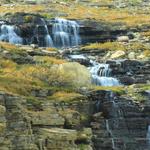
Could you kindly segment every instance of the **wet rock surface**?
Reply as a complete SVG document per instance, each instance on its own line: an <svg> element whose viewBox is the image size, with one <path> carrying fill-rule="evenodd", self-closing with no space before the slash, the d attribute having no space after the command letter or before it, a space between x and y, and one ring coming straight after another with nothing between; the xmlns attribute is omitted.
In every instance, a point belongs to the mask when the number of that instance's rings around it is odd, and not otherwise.
<svg viewBox="0 0 150 150"><path fill-rule="evenodd" d="M140 107L132 101L132 100L120 97L115 96L107 99L98 99L99 103L99 109L97 113L93 115L93 119L91 123L91 126L93 130L93 138L94 148L97 149L103 149L101 150L110 149L122 150L133 149L137 149L139 150L144 149L148 150L149 149L148 144L148 139L146 139L146 136L148 128L149 116L145 117L144 118L145 114ZM101 94L101 90L98 95L98 91L97 93L97 97L99 94L99 98ZM140 140L141 144L139 146L138 143Z"/></svg>

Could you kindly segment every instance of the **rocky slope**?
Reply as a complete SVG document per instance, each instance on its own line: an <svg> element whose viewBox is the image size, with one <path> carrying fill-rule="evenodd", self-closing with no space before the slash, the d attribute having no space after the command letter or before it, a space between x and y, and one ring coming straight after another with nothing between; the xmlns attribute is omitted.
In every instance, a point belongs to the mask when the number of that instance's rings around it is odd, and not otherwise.
<svg viewBox="0 0 150 150"><path fill-rule="evenodd" d="M0 150L93 150L150 150L150 48L150 36L149 32L150 28L149 24L150 16L148 12L149 8L149 1L132 0L128 1L109 0L107 1L100 0L84 1L49 1L39 1L27 0L23 1L5 0L0 2L0 27L4 25L16 26L14 38L19 36L23 40L23 44L12 44L0 41L0 132ZM55 17L62 17L66 19L75 20L79 25L79 33L81 40L80 45L74 47L64 48L45 47L45 34L49 33L51 36L54 27ZM121 86L114 86L110 87L104 86L97 86L92 83L91 74L88 69L92 66L93 61L104 65L98 70L99 74L104 74L106 70L105 65L109 64L110 74L111 78L117 78ZM41 45L35 40L38 36ZM34 31L38 28L38 33Z"/></svg>

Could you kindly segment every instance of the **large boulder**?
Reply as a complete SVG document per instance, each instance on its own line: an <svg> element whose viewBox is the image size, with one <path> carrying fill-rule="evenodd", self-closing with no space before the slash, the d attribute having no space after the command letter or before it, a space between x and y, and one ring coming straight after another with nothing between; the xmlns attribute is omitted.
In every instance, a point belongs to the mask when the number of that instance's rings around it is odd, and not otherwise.
<svg viewBox="0 0 150 150"><path fill-rule="evenodd" d="M117 37L117 40L120 42L128 42L129 41L129 37L127 36L121 36Z"/></svg>
<svg viewBox="0 0 150 150"><path fill-rule="evenodd" d="M63 78L68 80L69 81L73 83L73 85L78 86L86 86L90 85L91 81L91 75L88 69L84 66L79 64L80 63L72 62L68 62L70 63L65 63L58 66L57 70L59 75L63 77Z"/></svg>
<svg viewBox="0 0 150 150"><path fill-rule="evenodd" d="M124 56L125 56L126 53L124 51L120 50L118 51L117 51L111 55L111 59L115 59L120 58Z"/></svg>

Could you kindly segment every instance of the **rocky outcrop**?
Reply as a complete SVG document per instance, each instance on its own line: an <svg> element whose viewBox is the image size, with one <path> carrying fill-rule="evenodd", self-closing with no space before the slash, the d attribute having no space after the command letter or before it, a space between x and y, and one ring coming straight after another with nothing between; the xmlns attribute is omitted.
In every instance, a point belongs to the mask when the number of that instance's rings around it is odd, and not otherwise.
<svg viewBox="0 0 150 150"><path fill-rule="evenodd" d="M97 97L98 111L93 116L93 120L91 123L91 128L92 126L94 136L93 137L94 148L97 150L113 150L111 149L118 150L131 150L135 149L139 150L143 149L148 150L149 148L148 143L148 139L146 139L147 132L148 128L148 121L150 116L144 117L144 115L145 115L140 107L131 100L126 98L119 97L116 95L112 95L112 93L108 91L108 92L97 91L94 95ZM104 96L102 98L102 92ZM137 143L141 143L140 145Z"/></svg>
<svg viewBox="0 0 150 150"><path fill-rule="evenodd" d="M82 109L78 108L79 104L75 103L70 105L66 104L59 104L54 102L47 102L43 103L43 109L39 110L34 110L27 102L27 100L22 97L12 95L1 92L0 97L0 108L1 114L0 118L1 136L4 137L0 139L1 146L2 144L1 148L6 149L10 149L23 150L27 149L36 150L41 149L39 150L45 149L49 150L60 149L70 150L74 149L75 150L79 150L83 145L88 150L92 150L91 144L91 140L92 134L91 129L83 129L84 125L81 125L76 122L81 128L77 130L77 126L70 129L64 129L66 120L63 114L59 111L70 109L74 110L79 111L78 113L84 112L85 114L90 116L88 113L90 109L88 108L91 106L88 101L85 104L88 103L89 107L85 106L83 101L82 103Z"/></svg>
<svg viewBox="0 0 150 150"><path fill-rule="evenodd" d="M108 64L110 64L110 68L112 69L112 73L113 75L118 77L123 84L128 85L136 83L146 83L150 80L149 76L150 74L149 69L150 71L150 63L149 61L141 62L143 61L133 60L115 60L117 61L113 60L115 61L107 61Z"/></svg>

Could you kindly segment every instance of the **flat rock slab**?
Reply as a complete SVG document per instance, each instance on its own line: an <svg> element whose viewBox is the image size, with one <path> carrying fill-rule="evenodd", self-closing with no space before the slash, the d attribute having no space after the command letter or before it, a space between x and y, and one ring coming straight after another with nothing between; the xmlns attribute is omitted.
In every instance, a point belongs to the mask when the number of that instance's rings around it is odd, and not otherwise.
<svg viewBox="0 0 150 150"><path fill-rule="evenodd" d="M69 140L73 141L77 139L77 131L75 130L64 129L58 128L54 128L48 129L45 128L40 130L42 133L42 134L48 137L48 139L51 139L63 141L65 140L66 141L71 141Z"/></svg>

